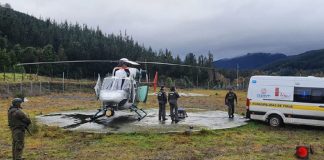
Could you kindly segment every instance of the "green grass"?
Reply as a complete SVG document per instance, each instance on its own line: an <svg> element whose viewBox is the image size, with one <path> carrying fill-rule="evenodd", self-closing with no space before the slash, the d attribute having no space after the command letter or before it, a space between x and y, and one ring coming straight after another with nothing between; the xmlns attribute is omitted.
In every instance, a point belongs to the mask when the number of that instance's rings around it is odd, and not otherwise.
<svg viewBox="0 0 324 160"><path fill-rule="evenodd" d="M0 73L0 81L12 82L16 81L20 81L25 80L25 81L30 80L36 80L38 77L38 80L47 80L51 78L48 77L38 76L35 74L29 74L13 73Z"/></svg>
<svg viewBox="0 0 324 160"><path fill-rule="evenodd" d="M236 128L220 130L202 130L189 135L184 133L172 134L144 133L106 134L84 133L68 131L63 130L57 127L50 127L42 125L36 125L32 127L33 136L26 135L26 147L24 155L27 159L132 159L228 159L232 160L241 159L295 159L294 154L296 145L312 145L316 153L309 158L314 159L324 159L324 139L323 128L316 127L294 126L288 125L282 128L272 128L261 122L252 121L247 125ZM55 96L30 97L30 104L25 104L25 110L32 117L41 112L44 114L63 110L76 109L93 109L98 106L98 102L89 100L84 100L65 98L72 95L68 94L62 97ZM11 155L11 141L10 132L7 126L6 111L9 104L11 100L0 100L0 159L9 159ZM71 96L88 97L94 96L92 94L79 94ZM185 103L186 99L181 101ZM149 102L150 105L154 102Z"/></svg>
<svg viewBox="0 0 324 160"><path fill-rule="evenodd" d="M108 134L76 133L67 131L63 131L59 128L42 126L39 128L39 132L27 137L25 156L29 159L88 159L92 157L96 157L96 159L160 159L164 158L187 159L199 159L203 158L212 159L294 159L293 155L295 146L301 144L312 144L316 150L316 154L312 155L312 159L320 159L324 158L323 147L324 142L323 140L324 136L317 129L311 130L303 128L288 127L279 129L273 129L261 123L251 122L249 125L233 129L209 131L194 133L192 136L181 134ZM8 158L10 153L10 147L5 147L0 153L4 155L0 158Z"/></svg>
<svg viewBox="0 0 324 160"><path fill-rule="evenodd" d="M50 81L62 81L62 77L53 77L53 78L45 76L41 76L34 74L30 74L12 73L6 73L0 72L0 83L8 82L11 83L19 82L24 81L41 81L45 82ZM72 79L65 79L65 82L77 82L88 83L92 83L95 81L93 80L88 80L84 79L80 80Z"/></svg>

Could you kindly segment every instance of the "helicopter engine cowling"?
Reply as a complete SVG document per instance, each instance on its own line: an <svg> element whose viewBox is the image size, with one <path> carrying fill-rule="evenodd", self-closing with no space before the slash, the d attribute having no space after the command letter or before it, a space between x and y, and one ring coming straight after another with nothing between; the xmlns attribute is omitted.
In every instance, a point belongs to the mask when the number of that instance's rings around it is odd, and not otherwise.
<svg viewBox="0 0 324 160"><path fill-rule="evenodd" d="M122 101L126 99L128 99L128 92L127 92L123 90L101 90L100 93L99 100L105 103L115 104L119 104Z"/></svg>

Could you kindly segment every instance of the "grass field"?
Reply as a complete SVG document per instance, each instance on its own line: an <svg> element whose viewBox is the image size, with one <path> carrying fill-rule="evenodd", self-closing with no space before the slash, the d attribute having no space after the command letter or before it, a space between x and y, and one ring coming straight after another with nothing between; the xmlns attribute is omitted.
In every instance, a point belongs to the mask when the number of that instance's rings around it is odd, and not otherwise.
<svg viewBox="0 0 324 160"><path fill-rule="evenodd" d="M28 74L14 73L6 73L0 72L0 83L6 83L4 82L13 83L17 83L23 81L23 82L30 81L40 81L44 82L51 81L62 81L62 77L53 77L53 78L45 76L39 76L35 74ZM65 81L68 82L80 82L80 81L84 83L93 83L94 81L95 80L90 80L82 79L78 80L74 79L67 79L66 74L65 77Z"/></svg>
<svg viewBox="0 0 324 160"><path fill-rule="evenodd" d="M296 145L312 145L316 154L311 155L311 159L324 159L324 129L315 127L295 126L288 125L282 128L272 128L260 122L249 122L249 124L241 127L223 130L205 130L189 135L180 133L178 134L162 134L142 133L120 134L105 134L83 133L68 131L55 127L50 127L39 124L32 127L33 136L27 135L26 142L26 146L24 156L28 159L119 159L228 159L232 160L239 159L295 159L294 154ZM24 111L28 113L33 120L36 115L51 113L57 111L91 109L96 109L99 105L93 94L79 93L70 93L68 94L54 94L43 96L29 98L30 101L24 104ZM203 108L213 110L225 110L224 101L223 99L226 91L204 90L183 90L179 92L191 92L209 94L209 97L183 97L179 100L179 104L191 108ZM11 99L1 99L0 104L0 159L11 159L11 137L10 132L7 126L7 110L10 104ZM238 92L239 104L235 112L243 115L245 108L245 104L246 92ZM155 97L150 96L148 102L141 106L145 108L157 107Z"/></svg>

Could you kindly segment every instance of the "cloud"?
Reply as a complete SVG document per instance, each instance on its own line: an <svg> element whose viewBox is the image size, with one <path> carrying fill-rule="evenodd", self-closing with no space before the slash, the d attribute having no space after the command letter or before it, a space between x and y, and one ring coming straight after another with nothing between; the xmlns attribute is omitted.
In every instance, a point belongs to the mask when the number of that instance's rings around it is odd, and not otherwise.
<svg viewBox="0 0 324 160"><path fill-rule="evenodd" d="M98 25L105 33L119 33L119 31L125 31L140 43L146 46L151 46L156 50L167 48L171 50L175 55L179 54L183 57L187 53L192 52L198 54L205 54L211 51L214 55L215 59L240 55L250 52L271 52L278 53L295 54L314 49L324 48L324 20L321 15L324 15L324 1L320 0L239 0L206 0L202 1L196 0L108 0L95 0L91 1L83 0L29 0L28 3L23 0L11 0L6 3L10 3L14 9L39 17L50 18L60 22L65 20L82 24L86 24L94 28Z"/></svg>

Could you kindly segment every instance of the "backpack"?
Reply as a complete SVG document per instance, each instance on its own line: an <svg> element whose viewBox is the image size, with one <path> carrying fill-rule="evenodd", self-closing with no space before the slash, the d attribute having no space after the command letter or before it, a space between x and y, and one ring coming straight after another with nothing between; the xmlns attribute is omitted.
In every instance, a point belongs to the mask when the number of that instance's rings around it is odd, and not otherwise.
<svg viewBox="0 0 324 160"><path fill-rule="evenodd" d="M165 100L163 92L159 91L161 92L158 92L157 98L158 96L158 101L164 101Z"/></svg>

